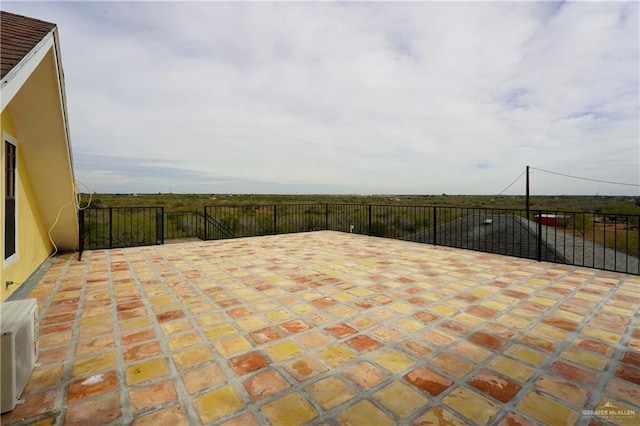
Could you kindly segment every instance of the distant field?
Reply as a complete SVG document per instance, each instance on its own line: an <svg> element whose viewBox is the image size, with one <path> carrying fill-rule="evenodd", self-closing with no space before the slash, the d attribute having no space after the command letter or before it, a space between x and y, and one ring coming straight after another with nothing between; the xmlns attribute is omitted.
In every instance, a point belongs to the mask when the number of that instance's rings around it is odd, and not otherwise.
<svg viewBox="0 0 640 426"><path fill-rule="evenodd" d="M525 209L525 196L443 195L287 195L275 194L271 195L255 194L163 194L93 194L91 207L163 206L166 211L177 211L200 210L205 206L232 205L312 204L356 204L468 207L506 209ZM529 207L533 210L549 210L606 213L633 214L640 214L640 197L622 196L531 196ZM83 207L89 201L89 194L82 194Z"/></svg>

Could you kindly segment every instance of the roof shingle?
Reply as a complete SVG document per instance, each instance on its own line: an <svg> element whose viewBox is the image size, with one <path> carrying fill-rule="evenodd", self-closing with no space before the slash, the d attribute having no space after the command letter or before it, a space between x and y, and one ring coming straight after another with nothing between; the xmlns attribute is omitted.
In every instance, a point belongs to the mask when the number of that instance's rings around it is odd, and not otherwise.
<svg viewBox="0 0 640 426"><path fill-rule="evenodd" d="M0 11L0 57L1 73L0 78L4 78L45 36L57 26L55 24L19 15L4 11Z"/></svg>

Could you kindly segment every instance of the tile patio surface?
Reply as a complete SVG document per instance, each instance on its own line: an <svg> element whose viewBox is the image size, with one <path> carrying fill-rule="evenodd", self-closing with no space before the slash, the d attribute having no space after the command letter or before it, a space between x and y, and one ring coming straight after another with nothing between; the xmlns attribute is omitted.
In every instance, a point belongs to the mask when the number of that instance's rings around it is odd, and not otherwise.
<svg viewBox="0 0 640 426"><path fill-rule="evenodd" d="M106 424L162 425L249 425L322 424L334 425L593 424L640 424L640 277L428 245L325 231L319 232L85 252L80 263L75 255L58 256L28 297L38 298L40 313L40 359L23 396L25 403L1 417L0 423L91 425ZM601 416L591 416L583 410L597 410Z"/></svg>

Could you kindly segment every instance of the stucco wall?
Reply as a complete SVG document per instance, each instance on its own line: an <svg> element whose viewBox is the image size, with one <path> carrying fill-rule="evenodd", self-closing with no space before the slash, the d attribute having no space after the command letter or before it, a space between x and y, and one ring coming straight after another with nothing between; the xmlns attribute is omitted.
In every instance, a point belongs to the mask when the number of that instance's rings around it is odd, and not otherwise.
<svg viewBox="0 0 640 426"><path fill-rule="evenodd" d="M0 214L3 238L0 245L2 268L0 268L0 299L4 301L42 264L53 250L53 246L48 238L48 231L44 225L35 198L34 192L20 148L20 139L14 128L10 114L6 110L2 112L0 134L10 136L17 145L17 200L17 256L14 261L4 262L4 219L5 215L4 208L5 186L2 184L0 202ZM4 137L3 135L2 146L3 161L2 166L2 173L4 173ZM16 283L6 288L6 281L12 281Z"/></svg>

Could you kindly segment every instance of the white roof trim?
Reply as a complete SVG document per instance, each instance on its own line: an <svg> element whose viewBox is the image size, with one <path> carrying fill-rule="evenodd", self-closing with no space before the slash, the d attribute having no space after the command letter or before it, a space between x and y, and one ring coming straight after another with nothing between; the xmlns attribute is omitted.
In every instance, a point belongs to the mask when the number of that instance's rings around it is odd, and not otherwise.
<svg viewBox="0 0 640 426"><path fill-rule="evenodd" d="M57 30L57 26L49 34L53 35L54 45L54 52L56 63L56 68L58 84L58 90L60 95L61 109L63 116L65 131L65 142L68 153L69 167L73 184L73 190L74 198L76 193L75 182L75 176L73 166L73 155L71 145L71 136L68 116L66 92L64 73L62 66L61 52Z"/></svg>
<svg viewBox="0 0 640 426"><path fill-rule="evenodd" d="M44 57L51 48L55 48L54 33L55 27L17 64L11 70L2 80L0 88L2 110L4 110Z"/></svg>

